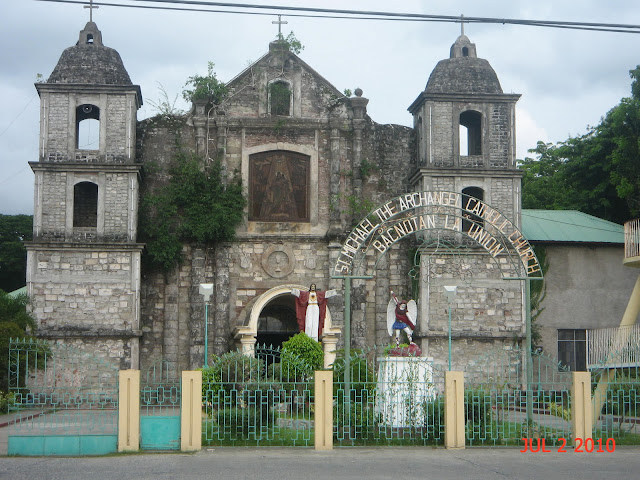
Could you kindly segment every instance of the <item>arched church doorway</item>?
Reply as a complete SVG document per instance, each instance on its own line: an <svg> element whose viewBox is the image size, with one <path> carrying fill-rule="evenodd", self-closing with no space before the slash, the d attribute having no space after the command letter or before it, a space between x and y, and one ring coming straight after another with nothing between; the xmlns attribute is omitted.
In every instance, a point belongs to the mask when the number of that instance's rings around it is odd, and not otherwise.
<svg viewBox="0 0 640 480"><path fill-rule="evenodd" d="M282 344L294 335L298 333L299 329L297 324L295 310L295 297L292 295L281 295L270 301L261 311L258 318L258 325L256 339L256 344L270 346L274 348L280 348Z"/></svg>

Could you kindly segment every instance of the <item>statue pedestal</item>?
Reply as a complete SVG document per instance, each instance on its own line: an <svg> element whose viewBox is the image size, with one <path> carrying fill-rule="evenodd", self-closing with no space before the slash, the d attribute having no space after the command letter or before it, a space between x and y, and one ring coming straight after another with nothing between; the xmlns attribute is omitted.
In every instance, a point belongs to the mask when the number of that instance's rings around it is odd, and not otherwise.
<svg viewBox="0 0 640 480"><path fill-rule="evenodd" d="M434 399L436 394L433 382L433 357L384 357L379 359L379 368L377 385L376 411L382 418L382 423L391 427L420 427L424 425L425 417L425 404Z"/></svg>

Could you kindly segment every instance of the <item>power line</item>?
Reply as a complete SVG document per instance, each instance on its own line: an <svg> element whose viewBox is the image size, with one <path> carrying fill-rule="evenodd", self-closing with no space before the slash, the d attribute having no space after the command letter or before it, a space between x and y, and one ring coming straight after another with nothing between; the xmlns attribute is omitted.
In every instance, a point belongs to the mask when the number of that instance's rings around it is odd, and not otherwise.
<svg viewBox="0 0 640 480"><path fill-rule="evenodd" d="M34 94L25 106L14 118L0 134L1 138L15 122L26 110L35 98L36 98L37 94Z"/></svg>
<svg viewBox="0 0 640 480"><path fill-rule="evenodd" d="M241 3L219 2L188 0L129 0L132 4L101 2L94 2L95 5L131 8L137 8L202 12L209 13L226 13L250 15L274 15L287 11L287 16L296 17L365 20L410 21L454 23L473 23L504 24L581 30L623 33L640 33L640 25L611 23L538 20L486 17L470 17L377 11L333 9L326 8L247 4ZM49 2L87 5L87 1L61 0L35 0ZM165 5L184 5L190 7L137 5L137 3L159 3ZM216 10L209 8L193 8L196 7L211 7L234 8L241 10ZM262 12L267 9L271 12Z"/></svg>

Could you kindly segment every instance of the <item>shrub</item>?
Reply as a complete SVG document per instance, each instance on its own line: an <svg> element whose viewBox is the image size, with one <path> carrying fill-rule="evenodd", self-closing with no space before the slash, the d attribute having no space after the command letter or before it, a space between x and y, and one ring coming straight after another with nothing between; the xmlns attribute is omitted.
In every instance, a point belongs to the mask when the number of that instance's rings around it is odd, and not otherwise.
<svg viewBox="0 0 640 480"><path fill-rule="evenodd" d="M214 62L208 62L207 75L193 75L187 79L183 93L183 98L187 101L205 101L208 106L220 104L226 96L228 89L224 83L218 80L214 67Z"/></svg>
<svg viewBox="0 0 640 480"><path fill-rule="evenodd" d="M308 376L312 375L315 370L319 370L323 368L324 356L322 348L319 342L311 338L303 332L300 332L282 344L281 359L281 368L283 376L294 374L298 372Z"/></svg>
<svg viewBox="0 0 640 480"><path fill-rule="evenodd" d="M563 406L553 402L548 405L547 410L553 415L559 417L567 421L571 421L571 412L570 408L564 408Z"/></svg>
<svg viewBox="0 0 640 480"><path fill-rule="evenodd" d="M338 439L344 438L350 440L372 440L381 435L379 428L381 423L380 414L375 411L373 398L360 401L347 403L340 397L334 408L335 425L337 425Z"/></svg>
<svg viewBox="0 0 640 480"><path fill-rule="evenodd" d="M467 423L484 426L491 422L491 414L492 410L491 405L491 399L489 393L481 389L476 390L465 390L465 418Z"/></svg>
<svg viewBox="0 0 640 480"><path fill-rule="evenodd" d="M375 391L377 378L374 367L367 359L361 350L352 350L350 357L350 377L352 398L359 398ZM336 359L333 366L334 372L334 389L344 388L346 362L345 361L344 350L340 350L336 352Z"/></svg>
<svg viewBox="0 0 640 480"><path fill-rule="evenodd" d="M264 363L262 360L244 355L240 352L236 351L225 353L219 357L211 368L213 371L212 375L222 383L224 389L228 391L234 389L239 391L243 389L243 384L252 381L258 381L264 374Z"/></svg>
<svg viewBox="0 0 640 480"><path fill-rule="evenodd" d="M0 391L0 414L4 414L8 413L8 411L9 407L13 405L15 401L15 397L13 393L4 393Z"/></svg>
<svg viewBox="0 0 640 480"><path fill-rule="evenodd" d="M443 396L437 396L434 400L428 401L424 401L421 406L423 411L424 425L427 440L436 443L443 440L444 430L445 402Z"/></svg>
<svg viewBox="0 0 640 480"><path fill-rule="evenodd" d="M258 432L264 427L268 427L269 419L268 411L260 406L253 405L242 408L229 408L221 409L216 412L216 422L221 430L232 439L246 438L250 431L255 432L253 436L258 436Z"/></svg>
<svg viewBox="0 0 640 480"><path fill-rule="evenodd" d="M199 369L202 371L202 401L204 405L212 405L219 392L222 388L221 381L221 377L218 370L214 366L210 366Z"/></svg>

